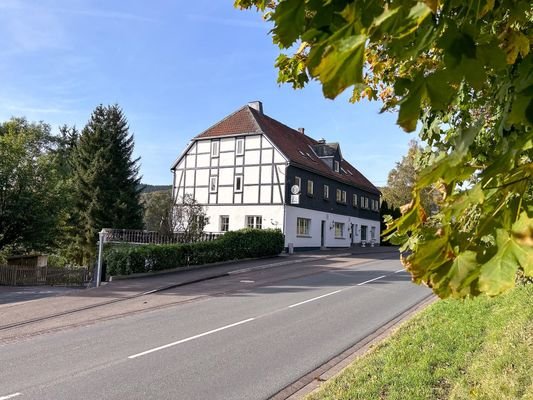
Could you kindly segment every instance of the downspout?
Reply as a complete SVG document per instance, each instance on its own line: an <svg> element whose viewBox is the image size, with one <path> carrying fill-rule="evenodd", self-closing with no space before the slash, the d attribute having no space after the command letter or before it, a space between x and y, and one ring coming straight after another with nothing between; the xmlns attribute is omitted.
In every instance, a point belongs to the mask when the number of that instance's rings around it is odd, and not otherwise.
<svg viewBox="0 0 533 400"><path fill-rule="evenodd" d="M287 247L288 245L286 234L286 217L287 197L287 182L288 184L287 177L287 169L289 164L288 160L286 163L285 172L285 190L283 202L283 232L285 239L285 246L283 247Z"/></svg>

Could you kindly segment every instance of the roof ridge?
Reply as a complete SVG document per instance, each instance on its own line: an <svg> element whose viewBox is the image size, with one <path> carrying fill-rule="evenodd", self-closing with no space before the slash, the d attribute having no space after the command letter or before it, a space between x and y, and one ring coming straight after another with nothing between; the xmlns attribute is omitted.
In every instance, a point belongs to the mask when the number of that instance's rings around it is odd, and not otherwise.
<svg viewBox="0 0 533 400"><path fill-rule="evenodd" d="M201 136L215 127L220 124L234 116L236 114L246 109L247 109L249 113L253 115L253 113L250 113L250 107L249 105L245 105L231 113L213 124L199 134L194 137L194 139L201 137ZM255 124L259 129L260 130L256 133L263 133L255 118L252 118Z"/></svg>

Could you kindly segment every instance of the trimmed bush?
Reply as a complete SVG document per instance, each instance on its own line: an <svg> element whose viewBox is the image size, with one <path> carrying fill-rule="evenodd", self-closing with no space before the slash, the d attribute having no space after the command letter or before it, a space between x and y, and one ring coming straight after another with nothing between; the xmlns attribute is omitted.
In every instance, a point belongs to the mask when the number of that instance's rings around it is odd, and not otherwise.
<svg viewBox="0 0 533 400"><path fill-rule="evenodd" d="M126 275L143 272L158 271L192 265L198 265L216 262L278 255L284 249L284 236L279 229L245 229L241 230L228 232L216 240L203 242L163 245L122 245L113 247L105 251L105 261L107 265L107 274L112 275Z"/></svg>

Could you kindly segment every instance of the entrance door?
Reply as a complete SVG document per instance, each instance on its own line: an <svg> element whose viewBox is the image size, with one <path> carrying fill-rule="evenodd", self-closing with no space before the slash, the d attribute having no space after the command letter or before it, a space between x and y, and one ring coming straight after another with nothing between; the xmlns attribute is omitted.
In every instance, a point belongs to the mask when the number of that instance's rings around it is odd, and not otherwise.
<svg viewBox="0 0 533 400"><path fill-rule="evenodd" d="M321 223L321 247L324 247L325 245L325 227L326 221L322 220Z"/></svg>
<svg viewBox="0 0 533 400"><path fill-rule="evenodd" d="M367 239L367 227L366 225L362 225L361 228L361 239L362 241L366 241Z"/></svg>
<svg viewBox="0 0 533 400"><path fill-rule="evenodd" d="M351 230L350 234L351 238L351 242L352 246L354 244L355 234L355 225L353 224L351 224Z"/></svg>

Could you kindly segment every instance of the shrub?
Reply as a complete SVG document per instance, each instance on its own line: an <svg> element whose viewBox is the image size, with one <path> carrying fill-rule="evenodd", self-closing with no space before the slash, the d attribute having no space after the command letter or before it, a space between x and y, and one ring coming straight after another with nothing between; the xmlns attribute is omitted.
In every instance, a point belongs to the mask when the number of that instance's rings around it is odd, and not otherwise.
<svg viewBox="0 0 533 400"><path fill-rule="evenodd" d="M275 230L269 229L262 230L258 229L244 229L242 230L228 232L219 238L212 241L180 244L160 245L126 245L114 246L106 250L104 257L107 265L107 273L111 275L128 275L134 273L157 271L193 265L197 265L215 262L278 255L284 248L284 236L279 229Z"/></svg>

